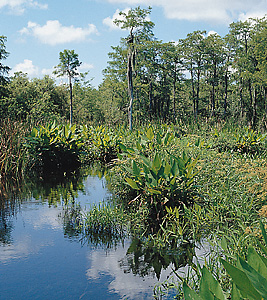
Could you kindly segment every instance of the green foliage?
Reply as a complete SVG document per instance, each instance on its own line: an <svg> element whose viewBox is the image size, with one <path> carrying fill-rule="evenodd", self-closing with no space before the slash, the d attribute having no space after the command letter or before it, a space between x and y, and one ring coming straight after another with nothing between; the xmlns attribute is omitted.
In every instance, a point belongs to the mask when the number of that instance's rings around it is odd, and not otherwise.
<svg viewBox="0 0 267 300"><path fill-rule="evenodd" d="M236 139L234 149L235 150L242 153L257 153L264 150L266 146L266 134L263 134L254 130L250 128L246 128L245 132L243 133L239 133L236 135Z"/></svg>
<svg viewBox="0 0 267 300"><path fill-rule="evenodd" d="M27 139L25 145L32 159L32 163L35 168L42 167L47 170L72 168L78 165L80 160L79 156L83 150L84 142L84 136L83 127L80 131L75 125L58 125L54 122L44 126L34 127L32 130L30 135Z"/></svg>
<svg viewBox="0 0 267 300"><path fill-rule="evenodd" d="M13 122L9 119L1 120L0 127L0 181L6 178L15 177L13 178L19 177L24 173L27 157L27 155L23 146L24 138L28 131L25 125L20 122Z"/></svg>
<svg viewBox="0 0 267 300"><path fill-rule="evenodd" d="M182 156L176 156L172 154L167 150L175 136L168 131L162 136L159 131L155 135L151 126L149 127L136 143L136 148L127 147L120 142L120 148L122 152L119 156L120 159L127 158L130 164L129 168L123 165L123 169L127 172L126 182L132 189L137 191L138 194L135 200L139 198L141 203L145 203L149 210L153 220L162 220L168 206L174 207L176 206L181 207L184 205L189 206L193 203L194 193L194 188L193 184L197 174L195 167L197 163L197 159L193 159L187 155L183 150ZM151 157L147 156L146 147L151 153Z"/></svg>
<svg viewBox="0 0 267 300"><path fill-rule="evenodd" d="M98 246L104 246L108 248L120 241L124 240L128 235L128 224L129 220L127 216L124 212L120 207L109 204L103 203L98 204L100 205L94 205L85 215L83 219L83 224L81 224L83 233L83 239L88 241L91 245Z"/></svg>
<svg viewBox="0 0 267 300"><path fill-rule="evenodd" d="M256 300L267 299L267 260L265 256L256 252L255 248L249 246L247 256L247 262L238 255L236 261L232 263L223 259L221 261L225 269L232 279L233 283L231 294L231 299L234 300L247 299ZM219 283L212 275L205 266L202 269L202 275L200 283L199 293L198 294L189 287L185 281L183 284L184 296L185 300L218 299L225 300L227 298ZM264 225L260 222L261 231L266 245L267 245L267 237ZM262 245L259 241L257 241L265 255L267 252L267 247Z"/></svg>
<svg viewBox="0 0 267 300"><path fill-rule="evenodd" d="M101 126L92 127L94 126L88 127L88 131L89 143L87 146L87 149L93 159L95 159L99 160L104 163L108 163L112 161L113 159L117 158L118 146L120 138L119 137L116 132L105 126L99 125Z"/></svg>
<svg viewBox="0 0 267 300"><path fill-rule="evenodd" d="M36 123L42 123L49 122L53 120L57 120L57 122L64 120L67 112L67 96L68 98L67 89L63 86L56 86L54 79L53 79L48 76L44 76L44 78L40 79L35 78L31 80L24 74L20 72L15 74L10 80L10 81L6 86L6 95L2 99L0 96L0 113L3 118L8 118L12 120L27 121L32 120Z"/></svg>

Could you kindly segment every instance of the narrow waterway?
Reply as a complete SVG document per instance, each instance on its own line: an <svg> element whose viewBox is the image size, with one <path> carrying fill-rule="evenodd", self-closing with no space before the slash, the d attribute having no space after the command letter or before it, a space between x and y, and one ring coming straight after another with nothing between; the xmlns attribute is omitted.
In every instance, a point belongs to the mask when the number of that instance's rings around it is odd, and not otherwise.
<svg viewBox="0 0 267 300"><path fill-rule="evenodd" d="M154 272L146 272L145 276L134 274L128 264L127 251L130 245L130 241L126 240L111 248L95 246L83 241L71 226L71 222L66 221L69 215L75 213L75 208L79 207L79 211L86 211L94 204L109 200L111 195L106 186L105 180L90 175L82 180L79 188L72 189L63 191L61 186L50 188L43 188L46 192L34 191L30 197L20 198L20 200L2 209L0 217L0 300L23 299L99 299L153 299L153 288L159 282ZM160 281L165 281L171 272L171 267L161 271ZM67 199L62 199L63 193Z"/></svg>

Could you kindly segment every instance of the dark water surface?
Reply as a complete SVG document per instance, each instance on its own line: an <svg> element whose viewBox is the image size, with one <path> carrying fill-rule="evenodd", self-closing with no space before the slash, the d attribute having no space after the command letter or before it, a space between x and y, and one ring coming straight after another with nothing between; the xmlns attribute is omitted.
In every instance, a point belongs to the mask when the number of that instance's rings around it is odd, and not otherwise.
<svg viewBox="0 0 267 300"><path fill-rule="evenodd" d="M66 228L64 221L64 213L66 206L60 201L51 204L51 195L46 199L42 197L29 197L22 200L9 211L2 212L0 216L0 300L24 299L153 299L153 287L159 282L153 272L143 278L130 272L125 257L131 241L120 244L115 248L107 249L100 247L96 248L87 243L83 243L77 235ZM110 194L105 185L105 181L97 177L89 176L82 182L82 191L78 191L75 196L75 202L80 204L82 210L89 209L93 203L98 203L104 200L108 201ZM168 269L161 273L161 281L165 280L172 270Z"/></svg>

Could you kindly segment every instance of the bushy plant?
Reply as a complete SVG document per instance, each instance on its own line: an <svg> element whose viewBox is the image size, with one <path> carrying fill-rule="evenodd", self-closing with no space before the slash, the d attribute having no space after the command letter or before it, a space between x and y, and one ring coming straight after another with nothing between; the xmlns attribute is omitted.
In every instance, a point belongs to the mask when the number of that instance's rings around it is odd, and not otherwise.
<svg viewBox="0 0 267 300"><path fill-rule="evenodd" d="M83 130L78 129L75 125L57 125L53 122L45 126L34 127L26 141L25 145L31 157L32 166L45 169L45 170L64 169L69 169L79 165L80 160L79 156L83 149L84 143L83 134Z"/></svg>
<svg viewBox="0 0 267 300"><path fill-rule="evenodd" d="M92 127L92 126L88 128L88 135L89 139L88 142L87 149L90 154L91 158L96 159L104 163L108 163L110 162L117 157L119 138L117 134L113 131L106 127L102 126Z"/></svg>
<svg viewBox="0 0 267 300"><path fill-rule="evenodd" d="M246 128L245 132L236 134L235 137L235 141L234 150L238 151L242 153L256 153L261 151L264 150L265 146L266 138L266 134L263 134L254 130L250 128Z"/></svg>
<svg viewBox="0 0 267 300"><path fill-rule="evenodd" d="M134 148L128 147L121 143L120 144L121 153L119 157L122 163L122 167L126 172L126 176L125 181L132 189L136 191L136 197L133 201L139 200L141 206L143 204L148 208L150 217L153 220L161 221L166 212L166 207L183 207L183 205L190 206L194 201L195 192L194 183L197 173L195 170L197 159L190 158L184 151L181 156L171 154L167 149L171 149L171 142L174 138L173 134L168 132L163 135L153 133L153 131L150 127L146 132L146 136L142 135ZM151 151L146 151L147 147ZM128 161L128 167L125 165Z"/></svg>

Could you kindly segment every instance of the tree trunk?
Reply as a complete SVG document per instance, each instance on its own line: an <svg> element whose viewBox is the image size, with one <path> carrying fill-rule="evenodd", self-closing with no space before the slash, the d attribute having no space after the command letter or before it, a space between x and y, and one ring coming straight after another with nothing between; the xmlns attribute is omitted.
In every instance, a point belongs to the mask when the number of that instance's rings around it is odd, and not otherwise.
<svg viewBox="0 0 267 300"><path fill-rule="evenodd" d="M224 102L224 117L226 117L227 110L227 106L228 92L228 76L227 74L228 70L226 70L225 76L224 80L225 78L225 87Z"/></svg>
<svg viewBox="0 0 267 300"><path fill-rule="evenodd" d="M70 125L72 124L73 114L73 98L72 89L72 85L71 76L69 76L69 80L70 96Z"/></svg>
<svg viewBox="0 0 267 300"><path fill-rule="evenodd" d="M176 100L176 75L175 73L175 77L173 85L173 118L175 121L176 117L176 102L175 104Z"/></svg>
<svg viewBox="0 0 267 300"><path fill-rule="evenodd" d="M132 50L130 46L128 57L128 66L127 71L128 87L128 91L130 99L129 103L128 112L129 129L131 132L132 128L132 111L134 95L133 90L133 77L132 58Z"/></svg>

